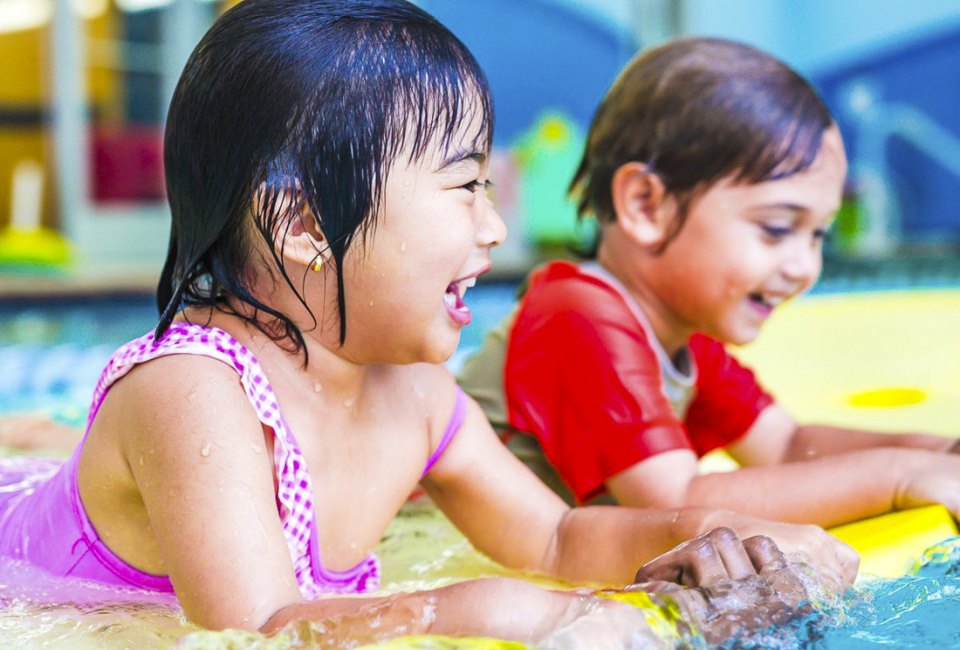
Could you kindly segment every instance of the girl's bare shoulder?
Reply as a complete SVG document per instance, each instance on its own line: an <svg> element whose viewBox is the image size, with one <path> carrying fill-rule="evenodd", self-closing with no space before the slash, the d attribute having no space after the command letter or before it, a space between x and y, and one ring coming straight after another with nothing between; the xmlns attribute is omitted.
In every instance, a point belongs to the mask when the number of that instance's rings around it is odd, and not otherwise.
<svg viewBox="0 0 960 650"><path fill-rule="evenodd" d="M94 421L94 428L117 432L124 446L159 443L175 446L202 438L213 445L218 441L242 442L263 445L263 434L257 416L250 404L236 371L221 361L208 357L184 354L176 354L158 358L138 365L112 385Z"/></svg>

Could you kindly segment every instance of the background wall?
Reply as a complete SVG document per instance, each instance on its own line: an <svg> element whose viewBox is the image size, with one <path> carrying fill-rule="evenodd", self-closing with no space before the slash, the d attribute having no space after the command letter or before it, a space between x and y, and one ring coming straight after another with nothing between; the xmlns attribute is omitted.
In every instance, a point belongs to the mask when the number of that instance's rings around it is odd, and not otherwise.
<svg viewBox="0 0 960 650"><path fill-rule="evenodd" d="M960 2L954 0L490 0L416 0L466 41L488 74L497 106L494 167L495 197L514 234L501 254L517 272L530 265L536 253L554 254L557 245L582 238L566 193L593 111L619 70L639 50L679 34L716 35L749 42L778 56L807 76L823 95L843 130L851 158L850 200L843 214L838 253L878 257L931 246L960 251L960 222L955 207L960 190ZM0 58L17 62L0 70L0 244L9 219L11 170L19 160L36 158L47 170L42 216L44 225L72 224L73 231L84 233L75 259L103 265L114 252L128 250L127 261L152 273L165 248L163 186L158 152L163 112L183 58L215 11L237 0L0 0L0 10L18 3L101 7L94 20L81 18L84 49L62 78L84 80L78 98L82 136L54 153L49 112L53 86L50 24L24 29L3 23L11 14L0 12ZM91 194L82 201L57 199L69 175Z"/></svg>

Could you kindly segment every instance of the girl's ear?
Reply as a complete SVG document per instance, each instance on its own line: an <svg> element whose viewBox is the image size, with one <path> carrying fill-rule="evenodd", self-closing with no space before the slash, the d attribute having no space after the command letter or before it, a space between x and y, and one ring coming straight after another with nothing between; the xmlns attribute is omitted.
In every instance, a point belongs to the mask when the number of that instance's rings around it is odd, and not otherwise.
<svg viewBox="0 0 960 650"><path fill-rule="evenodd" d="M281 197L278 206L291 206L287 210L289 214L283 218L290 220L279 229L278 236L282 241L277 241L277 252L282 251L282 256L287 260L319 271L326 259L327 242L317 219L310 210L306 202L300 196Z"/></svg>
<svg viewBox="0 0 960 650"><path fill-rule="evenodd" d="M673 213L664 183L658 175L650 171L647 166L639 162L629 162L619 167L615 172L611 184L612 200L617 223L630 239L644 248L659 248L667 238Z"/></svg>

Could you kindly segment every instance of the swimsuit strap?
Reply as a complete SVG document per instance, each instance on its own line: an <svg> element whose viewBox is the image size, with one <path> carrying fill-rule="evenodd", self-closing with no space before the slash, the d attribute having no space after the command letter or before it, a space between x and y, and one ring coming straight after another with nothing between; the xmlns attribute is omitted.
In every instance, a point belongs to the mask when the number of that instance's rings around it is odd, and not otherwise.
<svg viewBox="0 0 960 650"><path fill-rule="evenodd" d="M444 433L440 442L428 460L421 476L426 476L445 451L464 422L466 414L467 402L466 396L460 386L456 386L456 392L454 408Z"/></svg>
<svg viewBox="0 0 960 650"><path fill-rule="evenodd" d="M312 494L312 485L303 455L281 413L272 387L258 361L250 351L223 330L179 321L173 323L159 341L154 341L152 333L124 345L109 362L96 388L87 426L88 430L109 386L139 363L170 354L197 354L217 359L234 368L239 374L241 383L261 422L275 434L274 459L277 475L277 499L282 528L288 547L301 593L305 598L312 599L323 593L354 593L376 589L379 583L379 560L372 554L354 568L344 572L332 572L324 569L320 561Z"/></svg>

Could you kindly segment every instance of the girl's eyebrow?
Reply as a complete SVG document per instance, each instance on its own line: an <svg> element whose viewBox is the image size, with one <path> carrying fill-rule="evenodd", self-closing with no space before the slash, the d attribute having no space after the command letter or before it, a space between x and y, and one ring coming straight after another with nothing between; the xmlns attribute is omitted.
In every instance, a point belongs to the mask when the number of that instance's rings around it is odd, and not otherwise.
<svg viewBox="0 0 960 650"><path fill-rule="evenodd" d="M446 157L442 162L436 171L441 171L467 161L472 161L482 165L486 161L487 157L486 153L478 151L472 151L456 150Z"/></svg>

